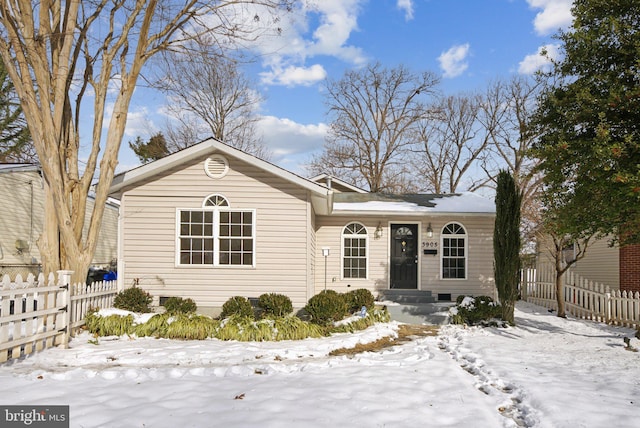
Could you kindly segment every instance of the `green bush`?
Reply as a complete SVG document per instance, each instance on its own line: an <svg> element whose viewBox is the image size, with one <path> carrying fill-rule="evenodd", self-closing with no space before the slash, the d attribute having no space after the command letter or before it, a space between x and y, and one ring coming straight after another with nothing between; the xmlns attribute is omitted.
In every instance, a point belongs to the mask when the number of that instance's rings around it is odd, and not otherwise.
<svg viewBox="0 0 640 428"><path fill-rule="evenodd" d="M344 299L346 300L348 307L348 311L352 313L360 311L363 306L370 310L374 309L375 300L374 296L369 290L365 289L356 289L344 294Z"/></svg>
<svg viewBox="0 0 640 428"><path fill-rule="evenodd" d="M146 313L151 312L149 305L151 304L152 298L150 294L140 288L134 286L124 290L117 294L114 300L114 307L120 309L141 313Z"/></svg>
<svg viewBox="0 0 640 428"><path fill-rule="evenodd" d="M254 319L254 313L253 308L247 298L240 296L233 296L223 304L222 308L221 319L227 318L234 315Z"/></svg>
<svg viewBox="0 0 640 428"><path fill-rule="evenodd" d="M336 321L342 320L348 312L348 307L343 296L332 290L326 290L310 298L304 309L311 316L311 321L317 324L326 326Z"/></svg>
<svg viewBox="0 0 640 428"><path fill-rule="evenodd" d="M197 307L195 301L190 298L184 299L181 297L170 297L165 302L164 306L167 312L171 314L179 314L177 313L185 314L196 313Z"/></svg>
<svg viewBox="0 0 640 428"><path fill-rule="evenodd" d="M453 308L452 323L457 324L466 324L470 325L481 324L486 324L492 320L501 318L501 306L488 296L480 296L476 297L466 296L459 296L456 300L457 306Z"/></svg>
<svg viewBox="0 0 640 428"><path fill-rule="evenodd" d="M259 296L258 301L258 305L263 311L263 316L268 317L282 317L291 314L293 311L292 303L289 297L285 295L273 293L266 293Z"/></svg>

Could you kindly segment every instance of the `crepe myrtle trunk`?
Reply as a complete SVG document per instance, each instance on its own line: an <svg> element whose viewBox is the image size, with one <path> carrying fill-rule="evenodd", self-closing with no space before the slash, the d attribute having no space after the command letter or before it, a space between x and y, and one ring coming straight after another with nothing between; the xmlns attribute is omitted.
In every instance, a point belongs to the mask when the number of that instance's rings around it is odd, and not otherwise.
<svg viewBox="0 0 640 428"><path fill-rule="evenodd" d="M502 308L502 319L514 325L514 308L518 295L521 263L520 256L521 239L520 234L520 225L521 195L511 174L503 170L497 175L496 206L496 216L493 241L494 245L494 262L495 280L499 298Z"/></svg>

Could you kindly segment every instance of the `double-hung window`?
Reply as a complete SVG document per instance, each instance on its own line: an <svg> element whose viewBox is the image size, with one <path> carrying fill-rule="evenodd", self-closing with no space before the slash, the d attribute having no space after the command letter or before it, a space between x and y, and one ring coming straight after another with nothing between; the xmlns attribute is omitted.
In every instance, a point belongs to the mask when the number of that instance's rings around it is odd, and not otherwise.
<svg viewBox="0 0 640 428"><path fill-rule="evenodd" d="M206 200L201 209L179 209L177 213L178 225L177 248L178 246L177 264L183 266L255 266L255 210L249 209L230 209L227 200L215 195Z"/></svg>
<svg viewBox="0 0 640 428"><path fill-rule="evenodd" d="M466 245L467 237L466 232L463 226L457 223L449 223L444 228L442 232L442 279L466 279L467 252Z"/></svg>

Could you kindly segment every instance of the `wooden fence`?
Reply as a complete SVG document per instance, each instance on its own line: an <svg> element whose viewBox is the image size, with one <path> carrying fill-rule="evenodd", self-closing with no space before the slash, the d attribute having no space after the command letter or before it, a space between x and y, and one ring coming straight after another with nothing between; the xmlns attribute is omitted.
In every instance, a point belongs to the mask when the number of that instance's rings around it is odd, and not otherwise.
<svg viewBox="0 0 640 428"><path fill-rule="evenodd" d="M566 312L576 317L635 328L640 328L640 292L630 292L610 289L610 287L591 281L568 270L564 276L564 299ZM524 300L551 309L557 310L557 304L555 284L555 268L551 265L542 265L534 269L524 269L521 278L521 294Z"/></svg>
<svg viewBox="0 0 640 428"><path fill-rule="evenodd" d="M85 316L91 308L104 308L112 306L117 290L116 281L95 282L91 285L81 284L69 284L71 271L59 271L58 279L51 273L47 279L41 273L37 278L30 274L24 282L19 274L13 282L6 274L0 283L0 363L23 356L48 347L68 344L69 336L84 324Z"/></svg>

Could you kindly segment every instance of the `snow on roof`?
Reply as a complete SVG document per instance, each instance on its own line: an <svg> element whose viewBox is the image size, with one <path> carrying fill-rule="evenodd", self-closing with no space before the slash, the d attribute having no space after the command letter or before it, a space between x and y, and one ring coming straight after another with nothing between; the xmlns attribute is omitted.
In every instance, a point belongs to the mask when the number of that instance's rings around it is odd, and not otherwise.
<svg viewBox="0 0 640 428"><path fill-rule="evenodd" d="M433 213L495 213L495 202L471 192L465 192L460 194L440 195L384 195L372 194L362 195L356 198L351 195L335 195L334 212L351 212L355 211L364 212L401 212L405 213L414 212L420 213L424 212Z"/></svg>

